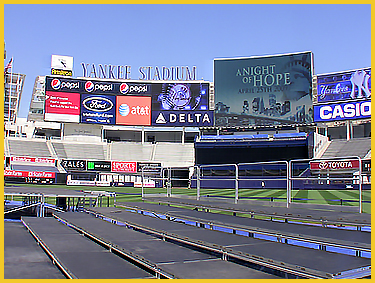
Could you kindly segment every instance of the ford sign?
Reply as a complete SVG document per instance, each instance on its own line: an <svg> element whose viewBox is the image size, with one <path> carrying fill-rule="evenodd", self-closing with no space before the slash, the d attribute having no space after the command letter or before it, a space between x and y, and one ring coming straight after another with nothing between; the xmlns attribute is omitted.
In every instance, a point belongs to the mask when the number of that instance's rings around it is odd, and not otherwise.
<svg viewBox="0 0 375 283"><path fill-rule="evenodd" d="M114 105L112 101L106 98L102 97L89 97L84 100L83 100L82 104L87 110L99 112L103 112L108 111L112 109Z"/></svg>

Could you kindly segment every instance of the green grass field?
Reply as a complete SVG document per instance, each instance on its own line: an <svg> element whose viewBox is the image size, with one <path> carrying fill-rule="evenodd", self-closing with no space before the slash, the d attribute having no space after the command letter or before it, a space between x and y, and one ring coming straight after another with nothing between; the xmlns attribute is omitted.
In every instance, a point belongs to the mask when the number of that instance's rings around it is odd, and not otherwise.
<svg viewBox="0 0 375 283"><path fill-rule="evenodd" d="M358 199L359 193L357 190L292 190L292 202L320 204L337 205L343 205L359 207ZM73 190L86 190L84 191L93 190L97 191L99 190L116 192L116 202L137 201L141 201L142 199L141 195L142 191L141 188L123 187L99 187L77 186L49 185L51 188L58 186L58 187ZM266 200L268 200L272 197L274 201L286 202L286 191L281 190L263 189L239 189L239 198ZM203 196L210 195L208 196L230 197L234 198L236 192L232 189L200 189L200 195ZM367 190L362 192L362 212L367 213L371 213L371 190ZM176 188L172 188L172 194L180 194L192 196L196 196L197 192L196 189ZM144 194L153 194L166 193L166 188L144 188ZM24 184L8 184L15 186L27 186L34 187L38 185ZM113 205L113 200L111 200L110 205Z"/></svg>

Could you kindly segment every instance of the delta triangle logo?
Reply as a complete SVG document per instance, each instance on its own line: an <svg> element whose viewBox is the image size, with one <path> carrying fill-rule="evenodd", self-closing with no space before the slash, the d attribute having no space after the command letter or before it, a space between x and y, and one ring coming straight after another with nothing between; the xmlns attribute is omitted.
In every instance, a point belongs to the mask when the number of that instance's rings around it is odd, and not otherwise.
<svg viewBox="0 0 375 283"><path fill-rule="evenodd" d="M162 113L160 113L157 118L155 122L157 124L165 124L166 122L166 120Z"/></svg>

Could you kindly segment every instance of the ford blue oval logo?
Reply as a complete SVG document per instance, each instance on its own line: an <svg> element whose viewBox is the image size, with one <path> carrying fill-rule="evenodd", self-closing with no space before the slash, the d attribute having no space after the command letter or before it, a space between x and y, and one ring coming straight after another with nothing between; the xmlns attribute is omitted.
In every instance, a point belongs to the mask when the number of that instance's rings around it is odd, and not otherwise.
<svg viewBox="0 0 375 283"><path fill-rule="evenodd" d="M113 107L114 106L112 101L106 98L102 97L88 97L83 101L83 105L87 110L99 112L103 112L111 110Z"/></svg>

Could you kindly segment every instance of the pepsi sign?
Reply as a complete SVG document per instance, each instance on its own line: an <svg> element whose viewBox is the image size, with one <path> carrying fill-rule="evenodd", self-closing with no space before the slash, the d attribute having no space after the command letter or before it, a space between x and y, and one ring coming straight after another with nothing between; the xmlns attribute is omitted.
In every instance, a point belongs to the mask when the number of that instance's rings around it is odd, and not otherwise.
<svg viewBox="0 0 375 283"><path fill-rule="evenodd" d="M84 86L86 92L99 92L101 93L112 92L114 88L112 83L101 83L97 82L87 81Z"/></svg>
<svg viewBox="0 0 375 283"><path fill-rule="evenodd" d="M115 96L110 96L95 94L81 94L81 123L101 124L110 125L115 124Z"/></svg>
<svg viewBox="0 0 375 283"><path fill-rule="evenodd" d="M152 86L150 84L130 83L121 83L119 86L119 93L125 95L132 94L132 95L136 94L134 95L152 94L151 93Z"/></svg>
<svg viewBox="0 0 375 283"><path fill-rule="evenodd" d="M50 89L57 91L65 91L69 90L70 91L79 90L80 86L80 82L79 81L75 81L65 80L57 78L55 78L47 82L47 86L48 84L50 87Z"/></svg>

